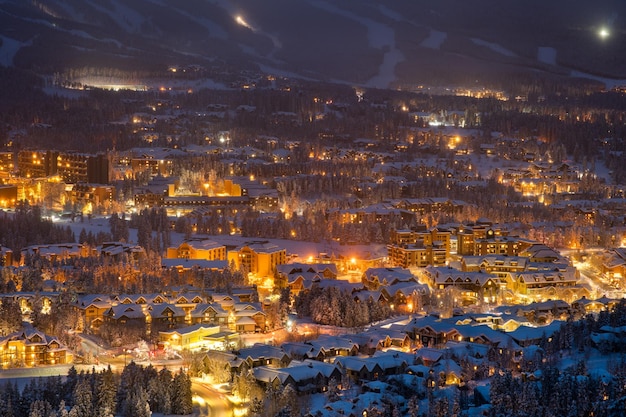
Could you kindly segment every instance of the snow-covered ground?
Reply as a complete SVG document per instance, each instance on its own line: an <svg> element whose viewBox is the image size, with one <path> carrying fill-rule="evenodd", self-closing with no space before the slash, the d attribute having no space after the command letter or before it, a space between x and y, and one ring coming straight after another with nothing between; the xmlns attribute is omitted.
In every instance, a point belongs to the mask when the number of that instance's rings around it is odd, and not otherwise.
<svg viewBox="0 0 626 417"><path fill-rule="evenodd" d="M228 246L237 246L256 241L265 241L287 249L287 255L294 255L296 262L305 262L311 257L315 258L321 253L349 258L372 258L383 257L387 255L386 245L382 244L360 245L342 245L335 241L309 242L281 239L254 238L237 235L218 235L214 236L206 236L206 238ZM85 217L82 222L79 217L73 222L69 219L55 220L56 225L69 226L77 239L83 228L87 233L110 232L109 222L107 217L98 216L91 219ZM180 233L170 232L171 245L177 246L184 241L184 235ZM137 230L130 228L129 233L129 243L137 243Z"/></svg>
<svg viewBox="0 0 626 417"><path fill-rule="evenodd" d="M488 42L481 39L475 38L471 38L472 42L478 45L487 47L488 48L502 55L510 57L514 57L517 56L515 53L504 47L496 43Z"/></svg>
<svg viewBox="0 0 626 417"><path fill-rule="evenodd" d="M557 52L555 48L551 47L538 47L537 56L537 60L542 63L555 66L556 64Z"/></svg>
<svg viewBox="0 0 626 417"><path fill-rule="evenodd" d="M13 59L15 55L21 47L26 45L26 44L5 36L0 36L2 42L0 48L0 65L5 66L11 66L13 63Z"/></svg>
<svg viewBox="0 0 626 417"><path fill-rule="evenodd" d="M434 30L431 30L429 36L420 43L420 46L432 49L439 49L447 37L447 34L448 33Z"/></svg>

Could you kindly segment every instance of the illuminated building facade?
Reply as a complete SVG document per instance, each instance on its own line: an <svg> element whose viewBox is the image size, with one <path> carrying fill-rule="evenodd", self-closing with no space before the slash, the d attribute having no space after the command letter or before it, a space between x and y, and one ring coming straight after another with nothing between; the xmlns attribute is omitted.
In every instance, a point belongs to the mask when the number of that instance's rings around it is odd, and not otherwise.
<svg viewBox="0 0 626 417"><path fill-rule="evenodd" d="M35 330L25 330L10 334L0 340L0 364L3 369L14 367L32 367L44 365L52 365L72 363L73 359L72 353L55 338L44 334Z"/></svg>
<svg viewBox="0 0 626 417"><path fill-rule="evenodd" d="M15 185L0 185L0 207L14 207L18 199L18 187Z"/></svg>
<svg viewBox="0 0 626 417"><path fill-rule="evenodd" d="M226 260L226 246L220 244L216 242L208 240L189 240L184 242L183 242L177 247L172 247L167 249L167 258L195 259L218 260Z"/></svg>
<svg viewBox="0 0 626 417"><path fill-rule="evenodd" d="M422 267L430 265L438 266L445 265L450 253L450 242L451 232L447 230L434 228L430 230L424 228L417 230L394 230L391 234L391 239L392 243L387 246L389 258L393 265L405 267L415 266Z"/></svg>
<svg viewBox="0 0 626 417"><path fill-rule="evenodd" d="M260 242L252 242L236 248L228 252L228 259L229 263L234 263L235 267L242 269L249 273L259 276L273 276L277 265L286 264L286 249L277 246L264 241Z"/></svg>
<svg viewBox="0 0 626 417"><path fill-rule="evenodd" d="M11 175L15 169L14 153L5 151L0 153L0 178L6 179L11 177Z"/></svg>
<svg viewBox="0 0 626 417"><path fill-rule="evenodd" d="M28 178L39 178L56 175L57 171L57 159L59 154L57 151L43 150L25 150L18 152L18 170L20 176Z"/></svg>
<svg viewBox="0 0 626 417"><path fill-rule="evenodd" d="M99 154L95 155L80 153L60 153L57 158L57 173L65 183L86 183L105 184L109 183L109 162L106 154Z"/></svg>

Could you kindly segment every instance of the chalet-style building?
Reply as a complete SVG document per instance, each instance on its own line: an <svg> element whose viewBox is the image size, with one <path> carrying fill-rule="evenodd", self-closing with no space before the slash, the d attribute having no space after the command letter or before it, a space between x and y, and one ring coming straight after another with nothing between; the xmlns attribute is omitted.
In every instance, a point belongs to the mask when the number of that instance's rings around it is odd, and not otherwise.
<svg viewBox="0 0 626 417"><path fill-rule="evenodd" d="M93 294L79 296L78 300L73 306L76 311L78 311L81 321L80 329L89 329L92 331L97 331L104 321L104 316L106 312L112 305L112 301L109 295Z"/></svg>
<svg viewBox="0 0 626 417"><path fill-rule="evenodd" d="M177 247L171 247L167 249L166 258L187 259L199 259L211 261L216 260L226 260L226 246L210 240L204 239L190 239L184 241Z"/></svg>
<svg viewBox="0 0 626 417"><path fill-rule="evenodd" d="M220 332L220 326L210 326L203 324L195 324L195 325L174 329L167 331L159 331L159 342L172 348L178 350L194 350L202 348L207 345L207 337L216 334Z"/></svg>
<svg viewBox="0 0 626 417"><path fill-rule="evenodd" d="M278 288L284 288L289 287L293 296L296 296L304 290L309 290L314 282L318 282L323 279L336 279L338 274L336 264L332 263L291 263L289 264L277 265L276 269L277 275L274 282Z"/></svg>
<svg viewBox="0 0 626 417"><path fill-rule="evenodd" d="M465 272L449 267L429 267L424 270L424 274L433 288L440 290L444 290L451 287L459 289L464 300L462 301L470 304L478 300L479 296L483 297L486 302L495 302L497 296L499 292L503 287L503 283L497 275L480 272Z"/></svg>
<svg viewBox="0 0 626 417"><path fill-rule="evenodd" d="M288 366L291 361L291 359L281 348L260 343L257 343L250 347L241 349L234 353L245 362L248 369L264 366L275 368L282 368Z"/></svg>
<svg viewBox="0 0 626 417"><path fill-rule="evenodd" d="M88 252L86 247L79 243L60 243L58 244L52 244L34 245L23 248L21 252L21 263L24 264L25 258L37 256L50 261L60 261L66 259L84 257L88 256Z"/></svg>
<svg viewBox="0 0 626 417"><path fill-rule="evenodd" d="M320 362L307 360L307 361L278 369L265 366L255 367L252 371L255 378L263 387L271 386L275 389L279 390L291 384L298 393L303 394L321 392L327 387L330 379L341 380L342 373L336 365Z"/></svg>
<svg viewBox="0 0 626 417"><path fill-rule="evenodd" d="M73 363L73 353L56 338L48 335L29 327L0 338L0 365L3 369L13 367L33 367L47 365L55 365Z"/></svg>

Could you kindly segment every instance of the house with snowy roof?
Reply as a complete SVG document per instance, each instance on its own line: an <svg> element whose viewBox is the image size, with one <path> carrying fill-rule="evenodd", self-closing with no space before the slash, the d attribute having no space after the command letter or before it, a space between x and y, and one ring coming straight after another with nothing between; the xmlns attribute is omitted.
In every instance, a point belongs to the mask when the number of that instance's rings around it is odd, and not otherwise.
<svg viewBox="0 0 626 417"><path fill-rule="evenodd" d="M146 319L146 315L144 312L142 305L132 304L120 304L111 306L107 309L103 316L105 323L115 323L124 325L132 322L135 323L145 323Z"/></svg>
<svg viewBox="0 0 626 417"><path fill-rule="evenodd" d="M570 311L571 307L568 303L562 300L547 300L549 301L538 302L534 302L527 305L522 305L517 307L517 314L528 318L532 322L541 324L545 324L561 317L566 318Z"/></svg>
<svg viewBox="0 0 626 417"><path fill-rule="evenodd" d="M235 303L232 310L232 319L228 322L235 325L235 330L241 333L247 332L264 331L267 329L266 317L266 313L264 312L260 303L252 303Z"/></svg>
<svg viewBox="0 0 626 417"><path fill-rule="evenodd" d="M157 293L155 294L121 294L115 295L112 299L115 304L139 304L143 305L148 304L158 304L165 303L169 302L169 298L162 294Z"/></svg>
<svg viewBox="0 0 626 417"><path fill-rule="evenodd" d="M86 247L79 243L72 243L45 244L39 245L33 245L23 248L21 252L21 264L24 264L24 260L27 258L31 258L37 256L50 261L58 261L71 258L85 257L89 255Z"/></svg>
<svg viewBox="0 0 626 417"><path fill-rule="evenodd" d="M147 306L145 310L146 316L146 324L164 326L171 328L186 322L186 313L182 308L174 304L164 303L162 304L151 304Z"/></svg>
<svg viewBox="0 0 626 417"><path fill-rule="evenodd" d="M80 295L76 301L72 306L77 311L81 318L83 330L84 329L98 330L104 321L104 313L114 304L110 296L99 294L90 294L88 295Z"/></svg>
<svg viewBox="0 0 626 417"><path fill-rule="evenodd" d="M447 266L449 267L427 267L424 271L424 276L428 279L431 286L439 291L451 287L463 290L463 302L470 304L476 303L480 294L487 301L494 302L499 291L504 285L502 281L497 275L480 272L466 272Z"/></svg>
<svg viewBox="0 0 626 417"><path fill-rule="evenodd" d="M387 301L389 303L394 305L397 311L404 311L411 313L418 310L419 306L423 304L423 299L430 294L430 289L428 285L415 282L398 282L385 287L381 287L380 292Z"/></svg>
<svg viewBox="0 0 626 417"><path fill-rule="evenodd" d="M442 357L444 353L443 349L439 349L427 347L422 347L415 351L415 356L417 362L422 364L427 367L431 366L435 363Z"/></svg>
<svg viewBox="0 0 626 417"><path fill-rule="evenodd" d="M462 380L463 376L463 372L461 366L453 359L442 358L435 363L432 367L435 378L438 382L440 386L449 385L458 385Z"/></svg>
<svg viewBox="0 0 626 417"><path fill-rule="evenodd" d="M279 368L286 367L291 362L291 358L281 348L256 342L253 346L241 349L235 353L239 358L245 361L249 369L261 366L265 366L275 368Z"/></svg>
<svg viewBox="0 0 626 417"><path fill-rule="evenodd" d="M560 330L563 323L562 321L554 321L548 325L537 327L521 326L514 331L508 333L519 346L526 347L533 345L539 345L543 339L548 339L554 336L555 333Z"/></svg>
<svg viewBox="0 0 626 417"><path fill-rule="evenodd" d="M123 255L127 255L129 260L135 262L145 255L145 251L142 246L130 244L125 242L103 242L102 245L97 246L95 250L97 255L118 261L122 259Z"/></svg>
<svg viewBox="0 0 626 417"><path fill-rule="evenodd" d="M175 270L180 274L184 274L191 270L222 271L226 270L228 267L228 262L225 260L215 260L195 259L173 258L161 258L161 268L168 270Z"/></svg>
<svg viewBox="0 0 626 417"><path fill-rule="evenodd" d="M347 376L356 382L377 380L384 376L393 375L403 373L409 364L404 356L396 352L389 352L379 355L367 357L337 357L334 363L343 370Z"/></svg>
<svg viewBox="0 0 626 417"><path fill-rule="evenodd" d="M281 349L290 356L293 360L297 360L301 361L307 359L312 359L318 361L324 361L325 357L324 349L319 346L315 346L310 343L290 342L285 343L281 344Z"/></svg>
<svg viewBox="0 0 626 417"><path fill-rule="evenodd" d="M298 393L304 394L307 393L322 392L328 384L329 378L341 379L341 373L335 365L327 364L322 362L308 361L309 362L295 364L281 368L274 368L263 366L252 368L253 375L262 386L266 387L270 385L276 389L280 389L288 385L292 385Z"/></svg>
<svg viewBox="0 0 626 417"><path fill-rule="evenodd" d="M194 305L194 308L188 313L191 318L191 323L194 324L200 323L211 324L215 324L221 326L228 326L228 319L229 315L227 311L222 308L218 303L199 303Z"/></svg>
<svg viewBox="0 0 626 417"><path fill-rule="evenodd" d="M163 331L159 331L159 342L177 350L196 350L207 346L206 337L217 334L220 330L220 326L212 326L200 323L181 328Z"/></svg>
<svg viewBox="0 0 626 417"><path fill-rule="evenodd" d="M531 271L512 274L510 287L517 293L539 298L550 288L554 288L555 297L558 289L563 290L577 285L580 278L578 270L572 266L568 266L564 268L554 268L553 270Z"/></svg>
<svg viewBox="0 0 626 417"><path fill-rule="evenodd" d="M72 352L55 337L48 335L29 326L23 329L0 338L0 364L1 368L21 367L25 366L29 367L33 367L45 365L55 365L72 363L74 356Z"/></svg>
<svg viewBox="0 0 626 417"><path fill-rule="evenodd" d="M401 282L418 282L409 269L398 267L393 268L369 268L362 274L362 282L365 287L371 290L376 290L382 286L387 286Z"/></svg>
<svg viewBox="0 0 626 417"><path fill-rule="evenodd" d="M536 243L525 249L519 253L520 256L524 256L528 257L531 262L556 262L562 258L560 254L551 248L547 246L542 244Z"/></svg>
<svg viewBox="0 0 626 417"><path fill-rule="evenodd" d="M603 253L599 256L601 263L601 272L607 276L611 280L619 281L622 278L626 277L626 248L613 248Z"/></svg>
<svg viewBox="0 0 626 417"><path fill-rule="evenodd" d="M187 239L181 243L178 247L171 247L167 249L166 258L191 259L214 260L226 260L226 246L217 242L207 239Z"/></svg>
<svg viewBox="0 0 626 417"><path fill-rule="evenodd" d="M206 353L202 358L202 361L207 367L210 361L217 361L225 364L233 375L239 374L242 366L247 369L247 366L245 361L234 354L234 353L222 350L209 349Z"/></svg>
<svg viewBox="0 0 626 417"><path fill-rule="evenodd" d="M326 359L327 360L336 356L353 356L358 354L359 350L359 344L350 338L349 335L338 336L328 335L320 335L317 339L307 342L317 349L319 349L323 352Z"/></svg>
<svg viewBox="0 0 626 417"><path fill-rule="evenodd" d="M332 263L309 264L301 263L291 263L293 264L276 265L277 276L275 280L275 285L280 288L284 288L289 287L292 295L296 296L304 290L310 290L314 282L318 282L323 279L337 279L337 269L336 264Z"/></svg>
<svg viewBox="0 0 626 417"><path fill-rule="evenodd" d="M443 346L449 340L460 340L461 336L457 328L458 326L455 321L444 319L440 319L435 316L428 316L421 318L415 318L405 326L404 330L413 340L417 340L424 346L432 347Z"/></svg>

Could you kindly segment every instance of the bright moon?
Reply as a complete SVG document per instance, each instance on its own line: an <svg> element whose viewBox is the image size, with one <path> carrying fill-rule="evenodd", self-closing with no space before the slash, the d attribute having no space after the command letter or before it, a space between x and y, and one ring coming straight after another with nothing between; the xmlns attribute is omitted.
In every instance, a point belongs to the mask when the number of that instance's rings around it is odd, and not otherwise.
<svg viewBox="0 0 626 417"><path fill-rule="evenodd" d="M598 34L601 39L605 39L609 37L610 35L610 33L608 29L604 27L602 27L598 32Z"/></svg>
<svg viewBox="0 0 626 417"><path fill-rule="evenodd" d="M252 30L252 27L244 20L242 16L238 15L235 18L236 23L247 28Z"/></svg>

